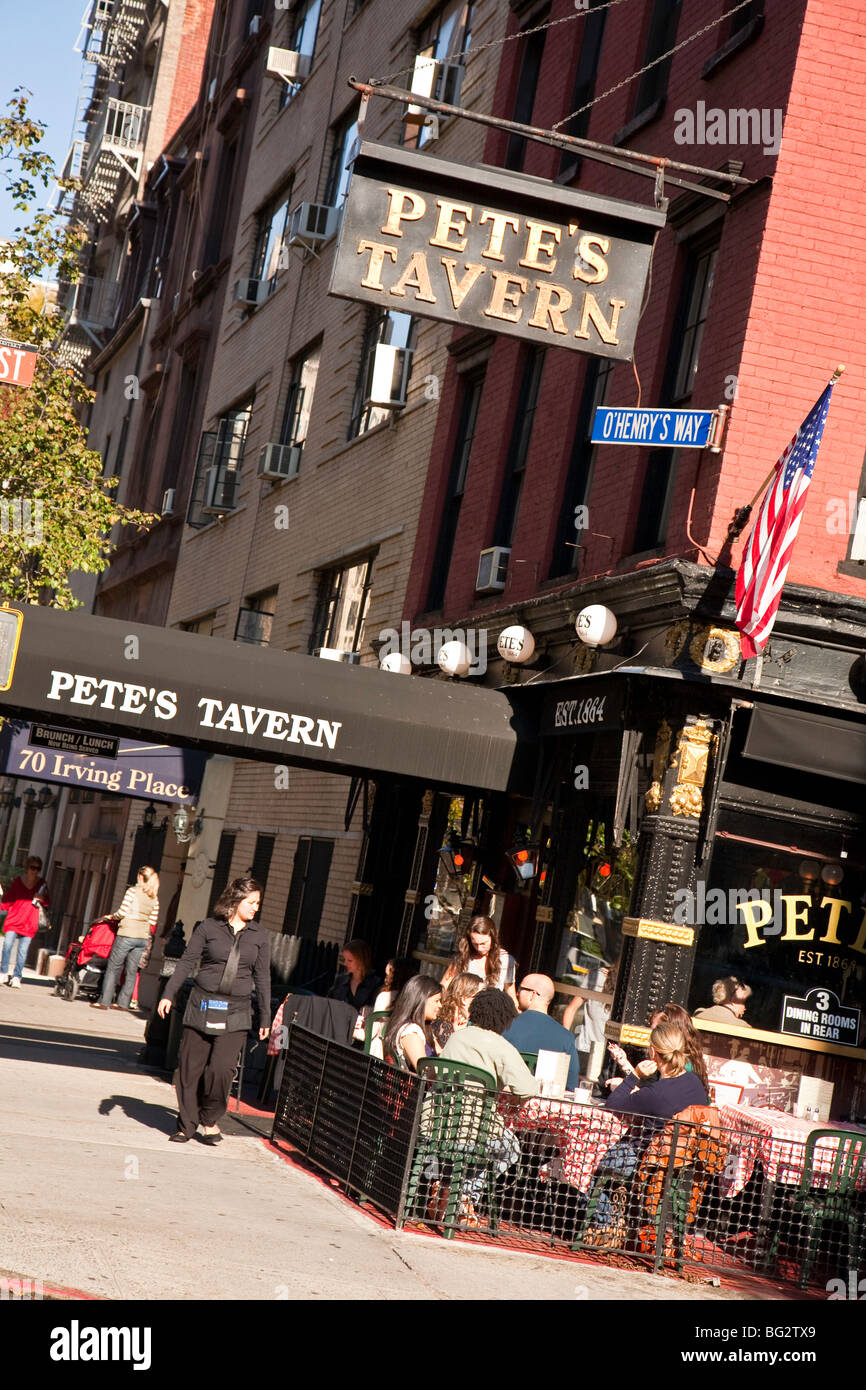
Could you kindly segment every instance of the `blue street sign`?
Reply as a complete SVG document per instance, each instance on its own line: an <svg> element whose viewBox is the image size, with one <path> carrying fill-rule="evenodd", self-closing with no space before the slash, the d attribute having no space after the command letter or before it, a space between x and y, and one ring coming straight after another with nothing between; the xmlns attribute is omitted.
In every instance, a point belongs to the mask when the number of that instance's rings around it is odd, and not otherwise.
<svg viewBox="0 0 866 1390"><path fill-rule="evenodd" d="M716 412L711 410L688 410L611 407L598 407L595 414L591 437L592 443L625 444L664 447L683 447L706 448L712 439L716 420Z"/></svg>

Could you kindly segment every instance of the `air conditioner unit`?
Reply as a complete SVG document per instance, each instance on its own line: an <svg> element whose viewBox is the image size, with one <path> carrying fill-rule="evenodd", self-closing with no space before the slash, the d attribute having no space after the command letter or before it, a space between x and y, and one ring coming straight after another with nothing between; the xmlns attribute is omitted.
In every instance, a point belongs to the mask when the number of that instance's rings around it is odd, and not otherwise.
<svg viewBox="0 0 866 1390"><path fill-rule="evenodd" d="M458 105L466 67L460 62L442 62L421 54L416 56L410 90L418 95L453 105ZM408 126L438 126L437 117L426 109L411 103L404 112L403 121Z"/></svg>
<svg viewBox="0 0 866 1390"><path fill-rule="evenodd" d="M262 286L262 282L256 279L241 279L235 283L233 297L235 301L249 305L259 305Z"/></svg>
<svg viewBox="0 0 866 1390"><path fill-rule="evenodd" d="M260 31L262 19L260 15L254 15L250 20L248 30L248 36L256 36Z"/></svg>
<svg viewBox="0 0 866 1390"><path fill-rule="evenodd" d="M311 203L301 203L291 210L286 244L290 246L299 246L312 250L335 234L339 223L340 210L330 206Z"/></svg>
<svg viewBox="0 0 866 1390"><path fill-rule="evenodd" d="M267 75L279 78L289 83L295 84L305 79L309 74L312 62L311 56L290 50L271 47L268 51L266 66Z"/></svg>
<svg viewBox="0 0 866 1390"><path fill-rule="evenodd" d="M491 547L480 552L478 569L475 588L477 593L486 593L501 592L505 587L508 563L511 552L510 548L500 547Z"/></svg>
<svg viewBox="0 0 866 1390"><path fill-rule="evenodd" d="M375 346L370 375L370 384L365 403L394 409L406 406L409 375L411 370L412 350L381 343Z"/></svg>
<svg viewBox="0 0 866 1390"><path fill-rule="evenodd" d="M278 481L296 477L299 471L302 449L300 445L282 445L275 443L266 443L262 449L258 465L258 477Z"/></svg>
<svg viewBox="0 0 866 1390"><path fill-rule="evenodd" d="M349 652L338 649L325 647L321 647L318 651L318 656L323 659L342 662L346 664L360 664L360 652Z"/></svg>
<svg viewBox="0 0 866 1390"><path fill-rule="evenodd" d="M230 472L214 464L206 470L205 477L204 499L201 508L202 515L221 515L234 511L237 486L237 475L234 471Z"/></svg>
<svg viewBox="0 0 866 1390"><path fill-rule="evenodd" d="M161 512L161 516L168 516L172 515L174 511L175 493L175 488L169 488L164 493L162 501Z"/></svg>

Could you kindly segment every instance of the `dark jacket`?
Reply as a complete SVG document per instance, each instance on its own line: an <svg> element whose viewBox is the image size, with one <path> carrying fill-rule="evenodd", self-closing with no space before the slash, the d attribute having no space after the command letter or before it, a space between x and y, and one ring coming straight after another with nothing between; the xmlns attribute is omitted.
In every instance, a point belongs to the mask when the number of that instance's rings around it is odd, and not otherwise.
<svg viewBox="0 0 866 1390"><path fill-rule="evenodd" d="M225 921L209 917L198 924L167 985L163 997L173 1002L181 986L199 962L195 977L197 982L205 991L218 994L225 967L235 938L234 929ZM240 959L231 997L235 1001L249 1001L254 983L257 993L261 1026L268 1027L271 1020L270 997L270 934L258 921L252 921L240 931Z"/></svg>
<svg viewBox="0 0 866 1390"><path fill-rule="evenodd" d="M703 1085L695 1073L688 1071L677 1077L661 1077L650 1086L638 1087L638 1078L629 1076L610 1094L605 1103L605 1108L623 1114L632 1114L669 1119L691 1105L708 1105L708 1099Z"/></svg>
<svg viewBox="0 0 866 1390"><path fill-rule="evenodd" d="M351 993L351 981L348 973L340 973L329 992L328 997L350 1005L359 1012L365 1007L374 1003L375 999L381 988L381 979L373 973L368 974L360 983L355 994Z"/></svg>
<svg viewBox="0 0 866 1390"><path fill-rule="evenodd" d="M570 1058L567 1088L573 1090L580 1085L580 1062L573 1034L548 1015L537 1010L526 1010L520 1014L502 1035L522 1053L537 1053L543 1050L564 1053Z"/></svg>

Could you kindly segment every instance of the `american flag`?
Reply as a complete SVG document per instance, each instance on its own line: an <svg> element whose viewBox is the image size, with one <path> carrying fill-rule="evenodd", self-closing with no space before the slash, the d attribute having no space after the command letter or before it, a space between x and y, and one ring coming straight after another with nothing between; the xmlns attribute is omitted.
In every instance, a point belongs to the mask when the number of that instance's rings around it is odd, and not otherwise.
<svg viewBox="0 0 866 1390"><path fill-rule="evenodd" d="M775 473L746 546L736 580L736 625L740 632L742 653L745 658L756 656L762 651L773 627L823 433L833 387L830 383L776 464Z"/></svg>

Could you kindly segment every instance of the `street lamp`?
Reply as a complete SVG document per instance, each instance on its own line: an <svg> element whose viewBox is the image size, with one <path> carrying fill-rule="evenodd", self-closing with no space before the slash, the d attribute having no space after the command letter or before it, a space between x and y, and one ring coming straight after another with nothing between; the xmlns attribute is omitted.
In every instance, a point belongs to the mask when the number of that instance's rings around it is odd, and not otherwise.
<svg viewBox="0 0 866 1390"><path fill-rule="evenodd" d="M21 799L26 808L33 807L37 800L37 793L34 788L29 786L23 791Z"/></svg>
<svg viewBox="0 0 866 1390"><path fill-rule="evenodd" d="M142 818L142 824L145 830L149 833L153 832L156 816L156 808L154 803L150 802L144 810Z"/></svg>
<svg viewBox="0 0 866 1390"><path fill-rule="evenodd" d="M36 798L38 807L41 810L47 809L55 804L56 798L54 794L48 786L43 786L40 790Z"/></svg>

